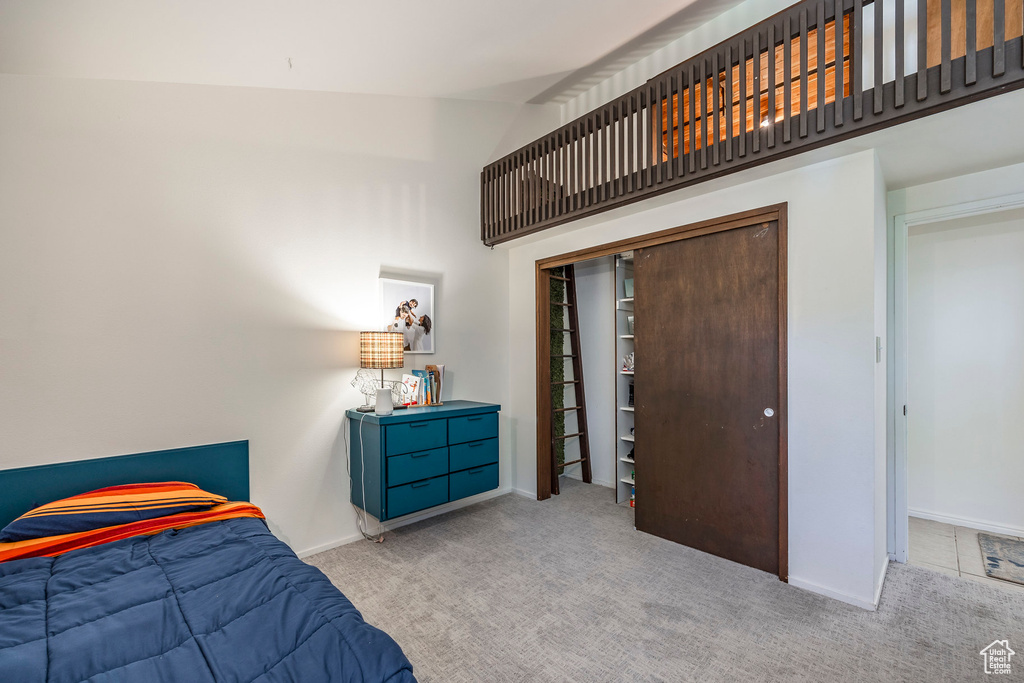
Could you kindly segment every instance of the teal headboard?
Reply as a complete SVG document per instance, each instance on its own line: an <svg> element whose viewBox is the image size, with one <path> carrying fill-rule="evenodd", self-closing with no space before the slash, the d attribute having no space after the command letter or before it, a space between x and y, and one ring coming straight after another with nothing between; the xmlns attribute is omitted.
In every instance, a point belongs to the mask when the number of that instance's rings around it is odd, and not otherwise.
<svg viewBox="0 0 1024 683"><path fill-rule="evenodd" d="M224 443L4 470L0 471L0 528L27 511L44 503L103 487L131 483L142 483L162 481L184 481L193 483L205 490L225 496L230 500L249 501L248 440Z"/></svg>

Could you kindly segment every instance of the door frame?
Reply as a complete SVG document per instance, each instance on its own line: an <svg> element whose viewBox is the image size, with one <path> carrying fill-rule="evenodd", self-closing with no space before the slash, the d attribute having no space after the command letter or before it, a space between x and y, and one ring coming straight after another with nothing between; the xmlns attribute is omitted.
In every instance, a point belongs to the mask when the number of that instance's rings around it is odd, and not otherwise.
<svg viewBox="0 0 1024 683"><path fill-rule="evenodd" d="M578 250L537 260L535 264L536 276L536 348L537 500L544 500L551 497L553 471L550 462L550 448L552 440L550 330L550 281L551 269L587 260L748 226L758 223L778 222L778 254L779 262L778 303L779 347L778 368L779 406L781 410L779 425L778 495L779 499L779 579L788 582L788 395L787 391L788 367L787 323L788 281L788 203L781 203Z"/></svg>
<svg viewBox="0 0 1024 683"><path fill-rule="evenodd" d="M1020 193L895 215L893 228L894 306L894 326L893 335L894 349L892 375L895 397L892 405L894 430L892 475L893 483L887 522L892 540L892 559L901 563L907 563L909 542L908 437L907 413L910 409L908 402L909 378L908 374L909 352L908 332L909 328L909 229L916 226L1024 207L1024 193Z"/></svg>

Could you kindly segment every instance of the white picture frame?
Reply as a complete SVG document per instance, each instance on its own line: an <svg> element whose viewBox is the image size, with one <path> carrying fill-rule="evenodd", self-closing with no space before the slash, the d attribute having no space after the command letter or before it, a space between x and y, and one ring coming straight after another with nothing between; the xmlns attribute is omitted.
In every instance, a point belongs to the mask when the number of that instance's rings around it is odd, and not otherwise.
<svg viewBox="0 0 1024 683"><path fill-rule="evenodd" d="M436 312L434 292L434 284L430 283L380 277L380 313L381 329L401 333L405 336L405 354L434 354L436 347Z"/></svg>

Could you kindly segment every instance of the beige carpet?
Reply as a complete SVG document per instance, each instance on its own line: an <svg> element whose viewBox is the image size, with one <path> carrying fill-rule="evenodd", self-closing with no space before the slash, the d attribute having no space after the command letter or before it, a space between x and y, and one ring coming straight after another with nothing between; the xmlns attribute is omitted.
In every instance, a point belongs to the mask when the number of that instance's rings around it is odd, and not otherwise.
<svg viewBox="0 0 1024 683"><path fill-rule="evenodd" d="M774 577L634 530L631 510L612 504L611 490L563 479L563 495L541 503L511 494L390 532L384 544L354 543L307 559L325 572L373 624L389 632L403 648L422 683L587 681L985 681L979 651L994 640L1008 639L1012 648L1024 653L1024 594L910 566L891 564L878 612L872 613L783 584ZM1024 679L1024 657L1012 662L1014 677Z"/></svg>

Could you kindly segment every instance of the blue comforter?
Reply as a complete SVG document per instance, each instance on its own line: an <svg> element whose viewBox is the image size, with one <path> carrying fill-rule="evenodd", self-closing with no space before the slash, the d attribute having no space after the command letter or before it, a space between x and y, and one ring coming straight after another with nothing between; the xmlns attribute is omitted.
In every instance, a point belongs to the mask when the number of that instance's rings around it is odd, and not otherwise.
<svg viewBox="0 0 1024 683"><path fill-rule="evenodd" d="M262 520L249 518L224 521L74 551L58 557L18 560L0 564L0 680L7 682L126 681L199 683L204 681L413 682L412 667L397 644L383 632L365 623L357 610L319 570L305 564L268 531Z"/></svg>

